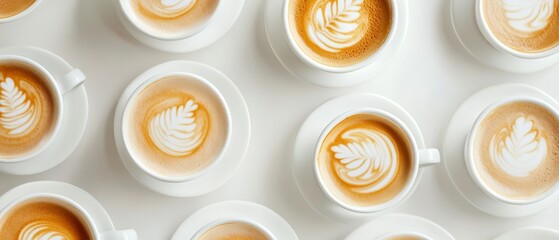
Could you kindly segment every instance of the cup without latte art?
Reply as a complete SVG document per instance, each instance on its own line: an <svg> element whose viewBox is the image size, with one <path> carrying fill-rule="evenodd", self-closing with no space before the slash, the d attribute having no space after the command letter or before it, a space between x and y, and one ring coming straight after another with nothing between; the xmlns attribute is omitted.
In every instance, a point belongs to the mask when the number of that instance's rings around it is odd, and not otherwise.
<svg viewBox="0 0 559 240"><path fill-rule="evenodd" d="M475 134L472 138L472 158L476 172L484 183L495 194L503 198L522 201L535 199L551 190L558 184L559 178L559 120L557 114L551 111L549 107L545 107L539 103L528 101L520 100L498 106L486 115L479 124Z"/></svg>
<svg viewBox="0 0 559 240"><path fill-rule="evenodd" d="M2 240L41 240L45 239L62 240L87 240L94 239L92 231L85 217L77 210L74 207L56 200L47 198L39 198L24 201L10 208L0 219L0 235Z"/></svg>
<svg viewBox="0 0 559 240"><path fill-rule="evenodd" d="M481 13L485 23L492 33L501 43L514 50L526 53L536 53L546 51L559 45L559 0L480 0Z"/></svg>
<svg viewBox="0 0 559 240"><path fill-rule="evenodd" d="M158 77L140 87L132 97L125 110L123 121L123 133L126 146L136 163L149 173L157 177L176 179L183 179L193 176L212 165L221 155L229 138L229 117L227 108L224 101L219 93L209 82L195 75L177 73Z"/></svg>
<svg viewBox="0 0 559 240"><path fill-rule="evenodd" d="M233 221L220 224L212 227L200 235L196 240L270 240L269 235L263 232L257 227L249 223L243 222L237 222Z"/></svg>
<svg viewBox="0 0 559 240"><path fill-rule="evenodd" d="M328 191L338 200L350 206L366 207L375 206L388 202L393 199L403 191L411 181L413 149L407 135L394 121L380 115L365 113L359 113L347 117L333 127L324 138L317 153L316 158L317 173Z"/></svg>
<svg viewBox="0 0 559 240"><path fill-rule="evenodd" d="M308 57L321 64L333 67L348 67L362 62L372 56L386 41L393 27L393 18L391 0L289 0L287 8L288 30L298 48Z"/></svg>
<svg viewBox="0 0 559 240"><path fill-rule="evenodd" d="M145 29L150 33L155 36L166 38L187 37L201 30L213 15L218 5L219 0L123 0L127 1L136 20L138 20L140 28Z"/></svg>
<svg viewBox="0 0 559 240"><path fill-rule="evenodd" d="M14 17L15 16L23 12L32 6L37 0L0 0L0 20L6 18Z"/></svg>

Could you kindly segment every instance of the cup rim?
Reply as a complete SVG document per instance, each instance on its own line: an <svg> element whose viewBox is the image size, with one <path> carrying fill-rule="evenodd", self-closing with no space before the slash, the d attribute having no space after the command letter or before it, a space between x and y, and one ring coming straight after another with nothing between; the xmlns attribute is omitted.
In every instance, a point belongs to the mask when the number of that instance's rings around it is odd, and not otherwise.
<svg viewBox="0 0 559 240"><path fill-rule="evenodd" d="M14 21L23 17L31 12L36 9L38 5L43 1L41 0L34 0L36 1L23 11L17 14L10 17L4 18L0 18L0 24L2 23L6 23Z"/></svg>
<svg viewBox="0 0 559 240"><path fill-rule="evenodd" d="M0 209L0 220L11 210L18 205L27 201L32 201L36 199L38 200L43 199L50 199L58 203L66 204L73 208L78 212L80 216L85 222L86 227L88 227L90 232L93 236L94 239L99 239L100 235L101 235L96 223L88 212L79 204L73 200L68 197L62 195L51 193L34 193L32 194L26 195L10 201L7 205Z"/></svg>
<svg viewBox="0 0 559 240"><path fill-rule="evenodd" d="M225 99L219 90L210 82L204 78L196 74L187 72L177 71L172 71L155 75L151 77L138 86L128 98L126 101L121 122L121 133L125 149L132 160L142 171L154 178L166 182L173 183L190 181L199 177L217 165L224 157L225 153L229 146L231 140L232 126L232 121L229 107ZM134 152L131 146L129 145L127 136L125 136L126 126L126 120L128 116L128 112L136 97L148 86L157 81L170 76L182 76L191 78L202 83L210 89L219 100L223 107L225 112L227 125L227 132L224 144L220 152L208 166L196 172L182 176L170 177L156 172L146 166L137 159L133 153Z"/></svg>
<svg viewBox="0 0 559 240"><path fill-rule="evenodd" d="M204 234L211 229L218 226L223 224L240 222L241 223L248 224L256 228L261 232L265 234L270 240L276 240L276 239L272 233L267 228L260 224L254 221L247 218L225 217L213 221L208 223L202 227L197 230L191 239L192 240L196 240L198 239Z"/></svg>
<svg viewBox="0 0 559 240"><path fill-rule="evenodd" d="M513 49L502 42L494 35L489 26L483 13L484 11L484 7L482 3L487 0L476 0L475 12L476 16L476 20L478 27L482 34L489 43L495 48L500 51L518 58L527 59L539 59L548 57L559 53L559 44L551 48L538 52L524 52Z"/></svg>
<svg viewBox="0 0 559 240"><path fill-rule="evenodd" d="M192 37L204 30L212 22L213 22L216 16L216 13L220 7L222 7L224 0L217 0L217 6L207 20L197 26L193 31L175 35L164 36L163 34L158 34L147 27L143 25L134 12L131 8L129 0L118 0L122 11L126 17L132 24L135 28L144 34L152 38L163 41L173 41L185 39Z"/></svg>
<svg viewBox="0 0 559 240"><path fill-rule="evenodd" d="M288 44L297 57L303 61L304 63L320 70L332 73L346 73L358 71L380 60L387 50L388 46L393 42L396 34L399 30L398 24L399 20L399 13L397 0L385 0L390 2L391 7L392 19L391 28L389 33L385 40L377 50L356 64L340 67L332 66L321 63L308 56L299 46L292 33L291 32L289 20L289 3L294 0L285 0L282 7L282 20L284 29L284 33L287 40Z"/></svg>
<svg viewBox="0 0 559 240"><path fill-rule="evenodd" d="M37 156L43 152L49 147L51 146L61 127L62 122L64 115L64 106L62 94L61 90L57 82L50 72L44 68L44 67L33 60L28 58L16 55L6 54L8 55L0 55L0 61L13 61L18 62L32 66L35 70L41 74L46 80L52 89L53 93L53 99L56 103L55 104L55 109L57 113L55 119L53 127L46 141L43 142L39 148L34 149L28 154L23 155L16 158L0 158L0 164L13 164L23 162L31 159Z"/></svg>
<svg viewBox="0 0 559 240"><path fill-rule="evenodd" d="M402 202L410 194L415 183L418 179L417 178L419 170L419 148L416 140L412 133L405 123L395 116L383 110L375 108L357 108L344 112L336 117L323 129L319 138L315 146L314 158L312 159L315 178L322 191L327 197L331 201L349 211L360 213L376 213L390 208ZM347 118L357 114L367 114L380 116L394 123L405 134L410 146L411 154L412 168L405 187L401 189L399 193L391 199L383 203L370 206L353 206L336 197L334 193L327 187L323 179L322 179L317 160L323 141L332 129L341 122Z"/></svg>
<svg viewBox="0 0 559 240"><path fill-rule="evenodd" d="M423 234L419 233L415 231L397 231L393 232L390 232L382 235L375 239L379 240L383 240L390 237L403 236L401 235L406 236L419 237L425 240L431 240L433 239Z"/></svg>
<svg viewBox="0 0 559 240"><path fill-rule="evenodd" d="M467 138L465 148L465 165L470 176L479 188L489 196L499 201L510 204L517 205L525 205L540 202L559 191L559 181L556 182L551 188L544 192L539 194L535 197L527 199L514 199L505 197L490 188L481 177L475 166L476 164L474 159L474 149L475 137L478 132L480 124L484 121L487 116L496 109L506 104L521 102L526 102L538 105L544 108L554 116L559 122L559 111L547 102L537 98L525 96L516 96L502 99L489 105L479 114L474 123Z"/></svg>

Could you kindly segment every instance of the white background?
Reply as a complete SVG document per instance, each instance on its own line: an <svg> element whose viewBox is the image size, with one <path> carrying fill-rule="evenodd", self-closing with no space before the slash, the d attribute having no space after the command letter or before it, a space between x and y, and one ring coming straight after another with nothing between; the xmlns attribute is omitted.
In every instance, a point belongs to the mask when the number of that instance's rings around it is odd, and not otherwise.
<svg viewBox="0 0 559 240"><path fill-rule="evenodd" d="M342 239L359 225L348 225L325 219L311 209L299 193L291 174L290 164L292 144L299 127L310 112L324 101L339 95L361 92L381 94L398 102L414 116L423 132L428 146L441 147L446 127L453 113L464 100L482 88L506 82L524 82L539 87L559 99L559 66L536 74L515 75L484 66L468 55L458 42L451 28L448 0L410 1L410 21L407 38L397 58L383 74L371 82L354 88L336 89L321 88L297 79L282 68L268 45L264 29L264 0L247 0L241 16L231 30L215 44L193 53L183 54L166 53L144 46L129 35L120 22L110 0L45 0L35 12L15 22L0 25L0 48L15 45L28 45L41 47L60 55L74 66L83 70L87 76L86 88L89 100L89 118L86 132L78 148L64 163L47 172L31 176L11 176L0 173L0 193L26 182L42 180L54 180L68 182L88 191L102 203L111 216L117 228L136 228L141 239L153 240L170 238L180 223L196 210L206 205L225 200L247 200L262 204L276 211L290 223L301 239ZM222 71L234 81L246 98L252 121L252 139L245 162L228 183L213 193L197 198L172 198L157 194L140 185L126 170L118 156L113 137L113 124L114 108L121 93L130 81L145 70L160 63L177 59L188 59L208 64ZM532 225L559 228L559 203L535 216L518 219L502 219L490 216L470 206L452 186L442 164L426 171L418 189L404 205L395 211L424 217L439 223L458 239L489 239L515 228Z"/></svg>

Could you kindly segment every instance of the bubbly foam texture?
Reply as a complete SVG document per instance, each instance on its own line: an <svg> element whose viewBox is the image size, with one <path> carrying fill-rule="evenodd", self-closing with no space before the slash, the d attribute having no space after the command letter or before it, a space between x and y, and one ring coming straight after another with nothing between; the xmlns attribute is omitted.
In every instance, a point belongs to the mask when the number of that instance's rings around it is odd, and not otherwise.
<svg viewBox="0 0 559 240"><path fill-rule="evenodd" d="M390 200L400 193L403 188L407 185L411 170L411 147L404 132L393 122L383 117L370 114L357 114L347 118L336 125L327 135L321 145L317 158L320 176L327 187L337 198L350 205L359 206L371 206L380 204Z"/></svg>
<svg viewBox="0 0 559 240"><path fill-rule="evenodd" d="M24 11L36 2L36 0L0 0L0 19L7 18L14 16Z"/></svg>
<svg viewBox="0 0 559 240"><path fill-rule="evenodd" d="M129 0L134 13L143 24L157 34L161 34L167 36L173 36L182 35L189 32L194 28L208 21L216 10L219 0Z"/></svg>
<svg viewBox="0 0 559 240"><path fill-rule="evenodd" d="M71 206L64 206L51 200L38 201L34 200L21 203L8 212L0 221L0 236L6 240L86 240L93 239L84 217L77 214L77 210L70 210Z"/></svg>
<svg viewBox="0 0 559 240"><path fill-rule="evenodd" d="M231 222L216 226L210 229L197 239L200 240L266 240L270 239L262 232L256 227L250 224L242 222Z"/></svg>
<svg viewBox="0 0 559 240"><path fill-rule="evenodd" d="M31 66L21 62L10 61L12 62L0 62L0 158L5 159L10 159L24 156L40 146L53 131L55 118L57 115L54 104L54 90L43 76Z"/></svg>
<svg viewBox="0 0 559 240"><path fill-rule="evenodd" d="M484 182L495 192L507 198L522 200L534 198L547 191L559 181L559 122L551 112L539 105L527 102L515 102L498 107L482 121L474 140L474 152L475 166Z"/></svg>
<svg viewBox="0 0 559 240"><path fill-rule="evenodd" d="M520 52L533 53L542 52L559 45L559 0L484 0L483 3L484 10L483 15L491 31L499 41L511 48Z"/></svg>
<svg viewBox="0 0 559 240"><path fill-rule="evenodd" d="M309 57L322 64L335 67L343 67L353 65L363 61L376 52L385 42L392 27L392 8L389 0L292 0L289 4L289 23L290 31L300 49Z"/></svg>
<svg viewBox="0 0 559 240"><path fill-rule="evenodd" d="M419 236L406 234L402 234L402 235L393 236L385 238L380 239L382 240L428 240L424 238Z"/></svg>
<svg viewBox="0 0 559 240"><path fill-rule="evenodd" d="M207 167L215 160L224 147L227 136L227 116L225 108L216 94L208 86L196 79L185 76L178 75L163 78L154 82L141 91L127 108L125 116L125 140L131 149L133 155L144 165L155 172L164 176L179 177L190 175Z"/></svg>

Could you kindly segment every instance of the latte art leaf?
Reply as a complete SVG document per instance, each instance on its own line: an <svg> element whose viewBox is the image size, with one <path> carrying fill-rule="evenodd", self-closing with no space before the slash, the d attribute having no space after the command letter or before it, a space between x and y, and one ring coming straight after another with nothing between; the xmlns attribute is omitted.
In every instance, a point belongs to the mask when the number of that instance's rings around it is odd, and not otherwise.
<svg viewBox="0 0 559 240"><path fill-rule="evenodd" d="M359 193L372 193L383 189L389 185L394 179L396 175L398 167L396 148L393 142L383 133L367 129L353 129L345 132L342 136L343 140L348 140L348 144L341 144L330 147L333 154L334 152L334 157L337 161L335 165L337 174L342 181L353 186L352 190Z"/></svg>
<svg viewBox="0 0 559 240"><path fill-rule="evenodd" d="M63 232L64 230L52 223L45 221L36 221L38 222L33 222L26 225L21 231L19 235L18 240L73 240Z"/></svg>
<svg viewBox="0 0 559 240"><path fill-rule="evenodd" d="M504 128L499 132L493 136L489 147L490 156L492 161L500 168L512 176L517 177L523 177L527 176L541 164L546 157L547 153L547 144L545 139L540 135L539 130L534 127L534 122L523 117L518 117L514 122L513 126Z"/></svg>
<svg viewBox="0 0 559 240"><path fill-rule="evenodd" d="M511 27L520 32L530 33L541 30L547 26L554 10L554 0L502 0L504 5L505 14Z"/></svg>
<svg viewBox="0 0 559 240"><path fill-rule="evenodd" d="M149 123L149 135L154 144L162 151L170 156L179 157L187 156L193 153L201 144L205 138L206 130L206 121L203 119L197 119L195 113L198 108L198 104L195 103L194 100L188 100L184 105L171 107L155 116Z"/></svg>
<svg viewBox="0 0 559 240"><path fill-rule="evenodd" d="M326 51L334 53L340 52L344 48L350 47L359 42L364 35L359 29L359 19L361 15L360 11L364 0L337 0L329 1L317 0L311 12L310 21L307 27L307 32L312 41L321 48Z"/></svg>
<svg viewBox="0 0 559 240"><path fill-rule="evenodd" d="M35 107L26 94L21 91L12 79L8 77L4 81L0 83L1 92L0 99L0 124L2 128L9 130L8 135L18 135L24 133L34 127L38 113Z"/></svg>
<svg viewBox="0 0 559 240"><path fill-rule="evenodd" d="M144 8L155 14L160 17L167 18L173 18L183 14L190 10L195 4L197 0L157 0L145 1L145 0L141 2L144 3Z"/></svg>

